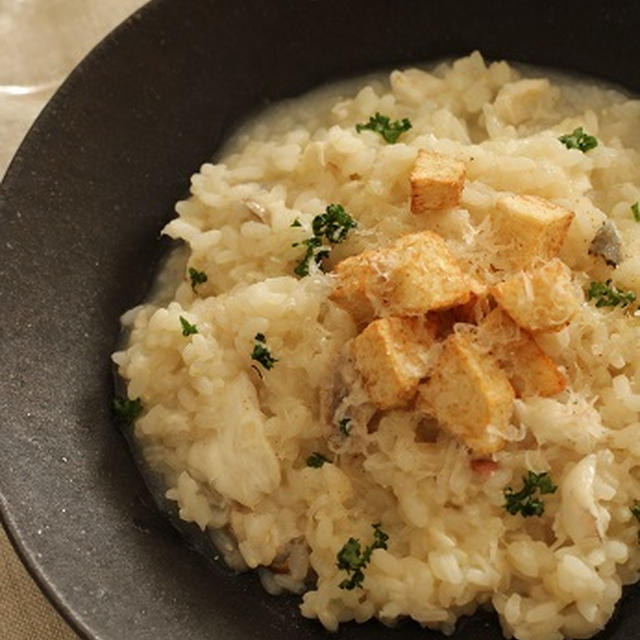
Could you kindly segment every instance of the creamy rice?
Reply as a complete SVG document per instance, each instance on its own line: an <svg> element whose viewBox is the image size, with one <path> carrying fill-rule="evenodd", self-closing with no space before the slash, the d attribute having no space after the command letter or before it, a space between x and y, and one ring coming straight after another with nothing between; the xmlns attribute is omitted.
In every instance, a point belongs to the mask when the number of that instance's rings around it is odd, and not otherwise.
<svg viewBox="0 0 640 640"><path fill-rule="evenodd" d="M341 622L377 617L388 625L405 616L448 634L458 618L485 604L497 609L505 635L530 640L589 637L606 624L624 586L639 579L638 523L629 508L640 498L640 324L635 305L598 308L582 294L578 314L565 330L536 337L569 381L566 389L556 396L516 398L506 447L493 455L494 472L480 475L472 466L473 453L443 429L425 437L422 416L410 406L378 413L373 423L354 426L349 436L340 436L325 407L345 346L359 332L350 316L327 297L335 286L331 268L343 258L389 243L404 234L430 229L442 235L457 258L482 254L486 218L503 192L538 195L573 211L575 216L560 254L580 292L593 280L607 280L640 295L640 226L629 209L640 197L640 102L611 89L555 76L530 85L521 82L522 73L503 62L488 64L476 53L430 70L409 69L323 89L270 110L237 133L217 164L204 164L192 179L191 198L176 205L178 216L166 226L165 233L188 244L187 263L179 261L180 281L166 283L163 300L155 299L126 313L122 321L131 331L128 346L113 356L131 399L141 398L145 410L135 423L135 435L147 460L162 476L182 518L238 544L227 560L239 568L259 568L266 589L302 593L301 612L335 631ZM409 213L409 175L419 149L430 149L465 161L466 181L459 206L422 217ZM292 245L308 236L312 219L332 203L341 203L358 224L343 243L334 245L324 273L312 264L310 275L299 278L292 273L304 248ZM546 497L544 515L526 518L505 512L504 488L519 487L526 470L548 471L559 489ZM340 589L345 573L336 566L336 555L351 536L369 545L375 522L388 534L388 547L373 550L361 589ZM609 218L622 237L623 262L615 269L587 251L598 228ZM354 129L376 112L410 120L413 126L391 145L375 133ZM589 153L566 148L557 138L581 126L599 142ZM256 335L262 333L277 362L269 371L250 359ZM205 272L208 280L191 289L186 266ZM332 460L315 469L305 463L315 451ZM183 336L180 317L198 328L196 334Z"/></svg>

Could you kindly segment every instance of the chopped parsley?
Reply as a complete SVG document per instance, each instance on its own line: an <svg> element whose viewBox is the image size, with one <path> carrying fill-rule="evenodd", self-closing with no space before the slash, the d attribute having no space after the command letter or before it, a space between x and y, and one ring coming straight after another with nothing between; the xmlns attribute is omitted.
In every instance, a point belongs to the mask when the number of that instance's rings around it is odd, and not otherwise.
<svg viewBox="0 0 640 640"><path fill-rule="evenodd" d="M523 488L519 491L514 491L511 487L507 487L504 491L505 502L504 506L508 513L515 515L519 513L524 517L534 516L541 516L544 512L544 504L539 496L546 494L554 494L558 487L553 484L550 474L548 472L536 473L532 471L528 471L527 475L523 477Z"/></svg>
<svg viewBox="0 0 640 640"><path fill-rule="evenodd" d="M196 326L188 322L183 316L178 316L182 327L182 332L183 336L187 336L197 334L198 330Z"/></svg>
<svg viewBox="0 0 640 640"><path fill-rule="evenodd" d="M630 510L634 517L640 522L640 503L636 501L632 507L630 507Z"/></svg>
<svg viewBox="0 0 640 640"><path fill-rule="evenodd" d="M322 268L322 261L330 256L330 248L323 244L324 238L331 244L338 244L345 240L350 230L357 226L357 221L350 216L341 204L331 204L326 207L325 213L316 215L312 222L313 236L300 242L292 243L294 247L302 245L306 247L305 254L299 264L294 268L294 272L301 277L308 275L312 260ZM295 223L291 226L302 226Z"/></svg>
<svg viewBox="0 0 640 640"><path fill-rule="evenodd" d="M636 222L640 222L640 204L639 202L635 202L630 208L634 219Z"/></svg>
<svg viewBox="0 0 640 640"><path fill-rule="evenodd" d="M270 370L278 360L278 359L272 356L269 350L265 345L267 341L263 333L257 333L254 338L255 344L250 357L260 363L265 369Z"/></svg>
<svg viewBox="0 0 640 640"><path fill-rule="evenodd" d="M137 418L143 410L142 400L138 398L131 400L126 397L117 396L113 399L112 406L113 410L118 418L127 424L132 424Z"/></svg>
<svg viewBox="0 0 640 640"><path fill-rule="evenodd" d="M400 135L412 128L412 124L408 118L404 118L400 120L390 121L390 118L382 115L377 111L375 115L370 117L368 123L358 123L355 127L357 132L360 133L364 130L370 130L379 133L387 143L395 143Z"/></svg>
<svg viewBox="0 0 640 640"><path fill-rule="evenodd" d="M342 570L346 571L349 577L340 582L339 586L341 589L352 590L356 588L362 588L362 583L364 579L364 570L369 563L372 552L376 549L387 549L387 543L389 536L381 530L381 523L372 524L374 531L374 539L373 543L362 550L360 541L352 536L337 554L337 567Z"/></svg>
<svg viewBox="0 0 640 640"><path fill-rule="evenodd" d="M597 147L598 143L597 139L595 137L588 134L584 131L582 127L577 127L572 133L563 135L559 137L559 141L563 143L568 149L577 149L585 153L593 148Z"/></svg>
<svg viewBox="0 0 640 640"><path fill-rule="evenodd" d="M331 243L340 243L344 241L349 231L357 226L357 222L347 213L342 205L338 204L331 204L326 207L325 213L315 216L312 223L312 229L315 237L322 238L323 236Z"/></svg>
<svg viewBox="0 0 640 640"><path fill-rule="evenodd" d="M352 418L347 417L343 417L339 422L339 427L340 433L345 436L349 436L352 426L350 423Z"/></svg>
<svg viewBox="0 0 640 640"><path fill-rule="evenodd" d="M313 236L299 243L295 243L291 246L297 247L296 246L302 245L306 246L305 255L298 265L294 269L294 273L301 277L308 275L311 261L314 260L316 264L321 265L323 259L328 258L330 254L330 248L322 248L322 239L315 236Z"/></svg>
<svg viewBox="0 0 640 640"><path fill-rule="evenodd" d="M193 267L189 267L188 271L192 290L195 292L197 285L205 283L208 279L207 274L203 271L199 271Z"/></svg>
<svg viewBox="0 0 640 640"><path fill-rule="evenodd" d="M636 294L632 291L622 291L611 285L610 279L604 283L600 282L591 282L587 294L588 300L596 300L595 306L600 307L609 306L614 307L619 305L625 307L636 300Z"/></svg>
<svg viewBox="0 0 640 640"><path fill-rule="evenodd" d="M326 463L331 461L322 454L317 452L313 452L313 454L308 457L306 461L307 467L318 468L322 467Z"/></svg>
<svg viewBox="0 0 640 640"><path fill-rule="evenodd" d="M301 227L302 225L299 219L297 217L291 224L290 226L293 227Z"/></svg>

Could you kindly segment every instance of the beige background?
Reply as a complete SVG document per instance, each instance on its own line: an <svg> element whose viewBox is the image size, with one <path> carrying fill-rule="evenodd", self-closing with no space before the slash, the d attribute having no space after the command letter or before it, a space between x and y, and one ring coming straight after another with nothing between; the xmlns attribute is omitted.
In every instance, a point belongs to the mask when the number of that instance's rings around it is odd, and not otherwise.
<svg viewBox="0 0 640 640"><path fill-rule="evenodd" d="M113 28L143 4L146 0L0 0L0 176L3 176L10 160L33 120L60 83L78 61ZM5 640L78 640L76 634L71 631L40 592L15 554L0 526L0 639ZM31 87L25 94L25 87Z"/></svg>

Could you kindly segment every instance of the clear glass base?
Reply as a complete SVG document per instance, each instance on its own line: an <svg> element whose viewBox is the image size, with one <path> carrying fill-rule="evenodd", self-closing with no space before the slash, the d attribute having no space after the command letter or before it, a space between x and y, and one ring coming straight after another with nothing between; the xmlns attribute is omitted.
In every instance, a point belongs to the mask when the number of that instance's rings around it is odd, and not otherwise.
<svg viewBox="0 0 640 640"><path fill-rule="evenodd" d="M0 0L0 179L20 141L44 104L77 63L111 30L144 4L146 0Z"/></svg>
<svg viewBox="0 0 640 640"><path fill-rule="evenodd" d="M59 84L77 63L106 33L143 4L143 0L0 0L0 94L21 95L45 91Z"/></svg>

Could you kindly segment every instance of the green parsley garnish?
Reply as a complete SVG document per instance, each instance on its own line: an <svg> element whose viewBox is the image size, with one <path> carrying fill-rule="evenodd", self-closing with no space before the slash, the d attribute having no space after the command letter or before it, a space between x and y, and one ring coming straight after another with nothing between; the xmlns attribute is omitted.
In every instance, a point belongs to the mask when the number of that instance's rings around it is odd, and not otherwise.
<svg viewBox="0 0 640 640"><path fill-rule="evenodd" d="M198 330L196 326L188 322L183 316L178 316L182 327L182 332L183 336L187 336L197 334Z"/></svg>
<svg viewBox="0 0 640 640"><path fill-rule="evenodd" d="M640 203L638 202L637 202L630 206L633 217L636 222L640 222Z"/></svg>
<svg viewBox="0 0 640 640"><path fill-rule="evenodd" d="M301 277L308 275L311 261L313 259L317 265L321 265L323 259L328 258L330 254L330 248L324 248L320 249L322 242L321 238L313 236L299 243L292 243L294 247L301 245L307 246L306 247L305 255L298 265L294 269L294 273Z"/></svg>
<svg viewBox="0 0 640 640"><path fill-rule="evenodd" d="M203 271L199 271L193 267L189 267L188 272L191 283L191 287L194 292L197 286L206 282L208 278L206 273Z"/></svg>
<svg viewBox="0 0 640 640"><path fill-rule="evenodd" d="M131 400L126 397L117 396L113 399L112 406L113 410L119 419L128 424L132 424L143 410L142 400L138 398Z"/></svg>
<svg viewBox="0 0 640 640"><path fill-rule="evenodd" d="M278 360L278 359L272 356L269 350L265 345L266 341L265 335L261 333L257 333L254 338L255 342L251 357L254 360L260 363L265 369L270 370Z"/></svg>
<svg viewBox="0 0 640 640"><path fill-rule="evenodd" d="M578 149L584 153L598 146L598 142L595 137L588 134L584 131L582 127L577 127L572 133L563 135L559 137L559 141L563 143L568 149Z"/></svg>
<svg viewBox="0 0 640 640"><path fill-rule="evenodd" d="M331 461L322 454L317 452L313 452L313 454L308 457L306 461L307 466L314 468L318 468L322 467L326 463Z"/></svg>
<svg viewBox="0 0 640 640"><path fill-rule="evenodd" d="M315 237L320 238L324 236L330 243L334 244L344 242L349 231L357 226L357 222L347 213L342 205L338 204L331 204L326 207L325 213L320 215L315 216L312 222L312 229Z"/></svg>
<svg viewBox="0 0 640 640"><path fill-rule="evenodd" d="M372 552L376 549L387 549L387 543L389 536L381 530L381 523L372 524L374 531L374 542L361 551L361 545L358 539L351 537L337 554L337 567L342 570L346 571L349 577L340 582L339 586L341 589L352 590L356 588L362 588L362 583L364 579L364 570L369 563Z"/></svg>
<svg viewBox="0 0 640 640"><path fill-rule="evenodd" d="M632 507L630 507L630 510L634 517L640 522L640 503L636 501Z"/></svg>
<svg viewBox="0 0 640 640"><path fill-rule="evenodd" d="M326 207L325 213L316 215L312 222L313 236L300 242L292 243L294 247L302 245L306 246L305 254L299 264L294 268L294 272L301 277L308 275L310 266L312 260L322 268L322 261L330 256L330 247L324 246L322 241L326 239L330 244L338 244L345 240L349 231L357 226L356 220L351 217L340 204L331 204Z"/></svg>
<svg viewBox="0 0 640 640"><path fill-rule="evenodd" d="M548 472L536 473L532 471L528 471L527 475L523 477L523 487L519 492L514 491L511 487L507 487L504 491L505 502L504 506L509 513L513 515L520 513L523 517L527 517L535 515L540 517L544 512L544 502L538 497L534 497L537 491L538 495L551 494L558 489L553 483L551 477Z"/></svg>
<svg viewBox="0 0 640 640"><path fill-rule="evenodd" d="M290 226L293 227L301 227L302 225L299 219L297 217L292 223Z"/></svg>
<svg viewBox="0 0 640 640"><path fill-rule="evenodd" d="M343 417L339 422L339 430L345 437L350 435L350 430L351 432L352 424L350 426L351 418L347 417Z"/></svg>
<svg viewBox="0 0 640 640"><path fill-rule="evenodd" d="M400 135L412 128L412 124L408 118L404 118L400 120L390 121L390 118L382 115L377 111L374 117L372 115L367 123L358 123L355 127L357 132L360 133L364 130L370 130L379 133L387 143L395 143Z"/></svg>
<svg viewBox="0 0 640 640"><path fill-rule="evenodd" d="M587 294L588 300L596 299L595 307L599 307L610 306L614 307L619 305L625 307L636 300L636 294L632 291L622 291L611 285L610 279L604 283L600 282L591 282Z"/></svg>

